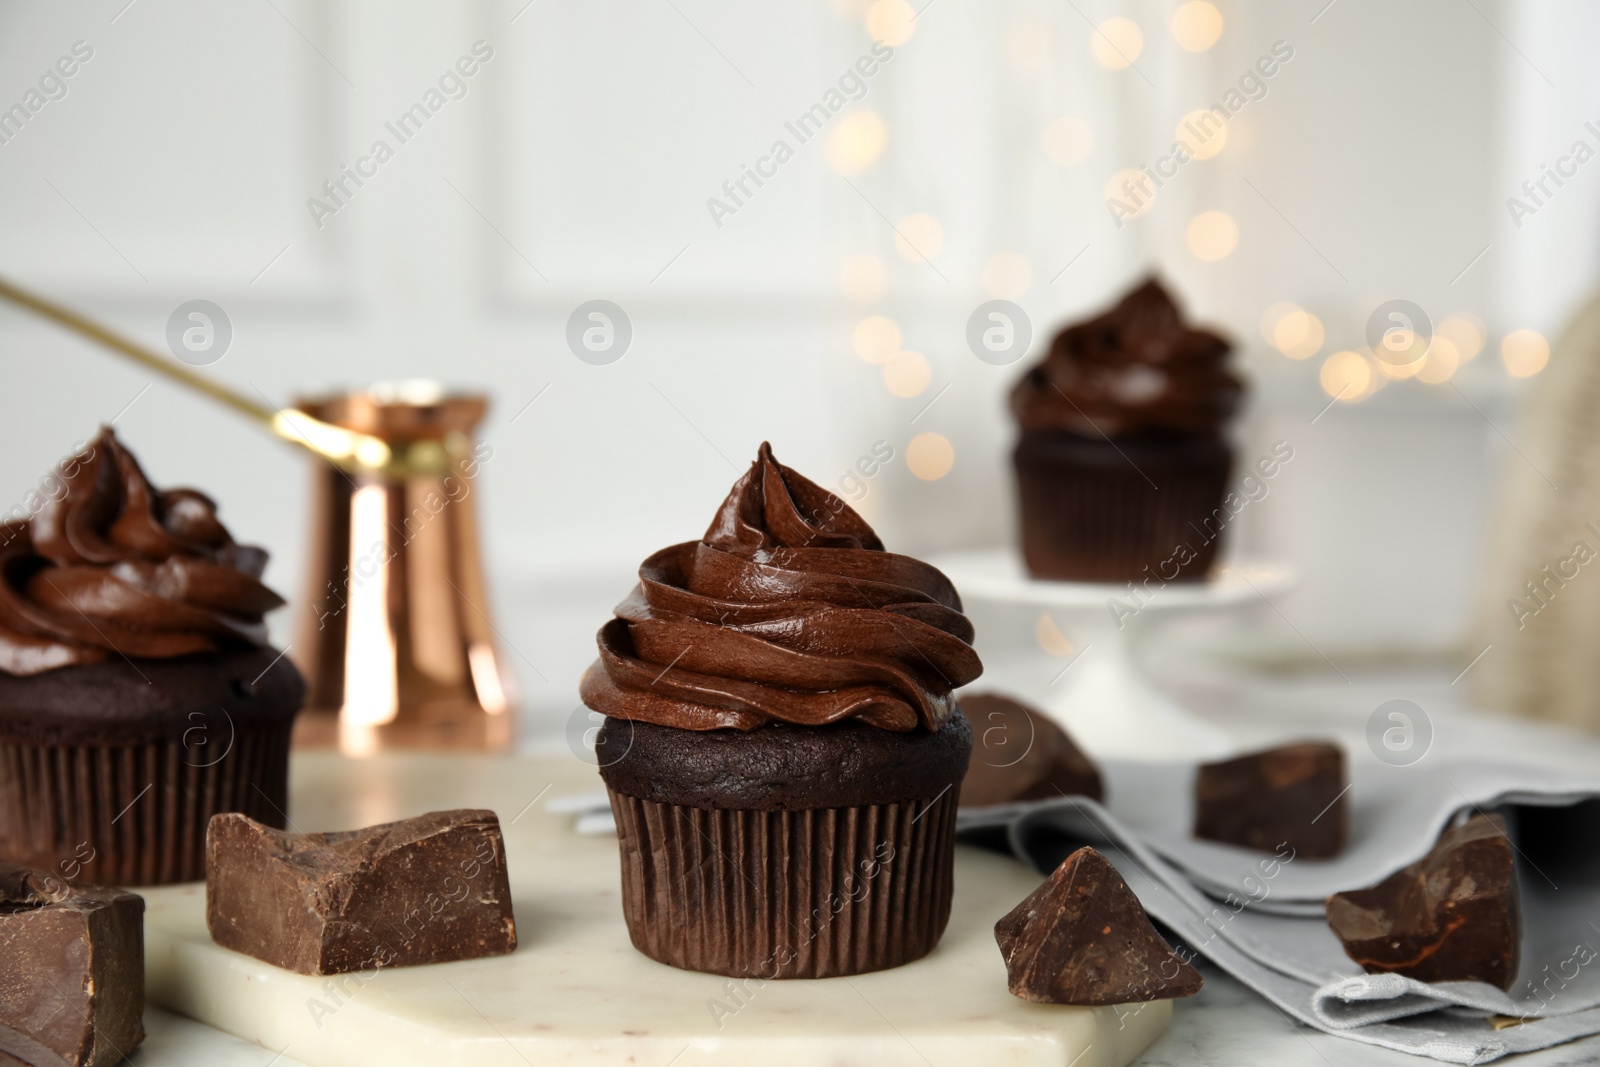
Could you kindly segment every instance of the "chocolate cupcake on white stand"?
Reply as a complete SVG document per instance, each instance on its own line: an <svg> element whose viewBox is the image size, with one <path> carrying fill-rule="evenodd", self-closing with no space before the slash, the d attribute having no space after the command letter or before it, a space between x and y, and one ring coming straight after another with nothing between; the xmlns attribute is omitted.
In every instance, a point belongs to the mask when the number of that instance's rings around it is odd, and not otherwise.
<svg viewBox="0 0 1600 1067"><path fill-rule="evenodd" d="M1240 610L1288 588L1292 577L1282 565L1241 561L1219 564L1232 516L1240 509L1229 479L1262 475L1255 466L1235 472L1234 449L1224 432L1240 406L1246 387L1228 367L1231 344L1219 334L1189 325L1168 292L1152 277L1100 315L1066 327L1054 338L1046 355L1024 373L1010 396L1020 435L1014 452L1020 533L1019 546L943 555L935 561L969 597L1053 614L1068 636L1072 650L1046 689L1028 695L1097 757L1188 760L1225 755L1232 747L1226 733L1196 717L1158 689L1142 670L1140 645L1159 619ZM1276 471L1284 455L1263 458Z"/></svg>

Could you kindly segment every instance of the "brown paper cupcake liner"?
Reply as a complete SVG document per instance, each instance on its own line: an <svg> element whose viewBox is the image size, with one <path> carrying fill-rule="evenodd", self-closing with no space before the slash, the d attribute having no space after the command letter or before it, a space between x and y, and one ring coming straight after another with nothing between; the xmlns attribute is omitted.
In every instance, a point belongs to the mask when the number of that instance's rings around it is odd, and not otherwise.
<svg viewBox="0 0 1600 1067"><path fill-rule="evenodd" d="M751 979L818 978L857 974L903 965L925 955L935 947L948 922L952 901L956 789L949 789L932 801L800 810L709 810L644 800L610 791L621 846L623 912L634 945L647 956L676 967Z"/></svg>
<svg viewBox="0 0 1600 1067"><path fill-rule="evenodd" d="M1074 450L1102 449L1116 458L1114 463L1079 462L1029 449L1026 440L1016 456L1023 554L1029 572L1040 577L1082 581L1122 582L1203 580L1215 562L1230 515L1222 507L1232 456L1226 445L1216 441L1209 454L1177 454L1166 464L1147 447L1131 461L1116 454L1111 442L1084 442ZM1187 445L1176 441L1168 447L1182 451Z"/></svg>
<svg viewBox="0 0 1600 1067"><path fill-rule="evenodd" d="M199 880L205 877L205 834L212 814L235 810L274 827L283 828L287 803L287 771L291 721L237 732L228 753L207 767L208 754L167 738L147 744L107 747L0 744L0 857L54 873L64 883L144 886Z"/></svg>

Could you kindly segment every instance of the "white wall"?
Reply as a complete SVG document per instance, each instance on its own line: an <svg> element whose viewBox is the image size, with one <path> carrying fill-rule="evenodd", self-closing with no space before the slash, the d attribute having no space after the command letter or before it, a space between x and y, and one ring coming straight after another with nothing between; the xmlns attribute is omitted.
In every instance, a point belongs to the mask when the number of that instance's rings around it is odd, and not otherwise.
<svg viewBox="0 0 1600 1067"><path fill-rule="evenodd" d="M880 438L902 453L915 433L940 432L955 444L957 465L943 481L922 483L899 465L875 479L863 507L893 546L916 552L1001 541L1011 530L1004 393L1020 368L991 368L968 354L962 334L990 255L1017 251L1034 270L1023 304L1040 338L1158 266L1203 318L1233 333L1254 388L1241 446L1249 457L1286 438L1300 456L1241 528L1241 546L1296 562L1307 578L1285 610L1318 642L1364 647L1448 642L1464 622L1501 436L1514 431L1517 394L1488 353L1459 375L1460 391L1405 382L1323 416L1316 361L1292 363L1264 345L1256 323L1269 303L1293 299L1324 318L1329 352L1359 344L1366 316L1383 298L1407 296L1437 315L1473 310L1497 332L1528 325L1550 332L1594 278L1597 164L1519 232L1503 200L1600 108L1592 57L1600 15L1580 5L1336 2L1220 5L1228 22L1220 44L1199 56L1178 50L1166 28L1174 3L1078 3L1089 20L1126 14L1146 32L1138 70L1104 71L1089 60L1089 28L1070 4L939 0L854 106L880 112L890 131L886 153L851 185L830 170L813 140L720 229L703 203L871 47L866 33L829 3L421 3L249 4L115 0L83 6L17 2L0 9L0 105L17 99L79 39L95 54L0 153L0 270L159 345L172 308L197 296L221 303L235 324L233 349L203 373L278 401L306 388L421 375L493 392L483 498L494 573L525 584L596 569L620 585L648 550L700 533L736 472L768 437L786 462L831 483ZM196 484L217 496L234 531L275 550L274 584L296 591L305 491L304 461L228 415L23 316L0 310L8 398L0 424L0 500L15 500L74 442L111 417L160 482ZM1106 177L1166 151L1180 114L1211 103L1279 39L1295 54L1231 123L1224 153L1186 167L1145 216L1117 229L1103 202ZM494 57L319 230L305 202L480 39ZM850 327L870 311L893 315L934 370L923 395L898 400L849 348ZM589 367L566 350L562 329L573 306L596 296L618 301L634 320L634 346L619 364ZM1203 264L1183 248L1187 219L1208 208L1233 214L1242 236L1232 257ZM947 240L933 268L899 258L887 222L916 210L939 217ZM1095 129L1095 150L1071 170L1048 162L1038 148L1043 124L1077 114ZM839 294L839 264L864 251L889 267L888 294L863 306Z"/></svg>

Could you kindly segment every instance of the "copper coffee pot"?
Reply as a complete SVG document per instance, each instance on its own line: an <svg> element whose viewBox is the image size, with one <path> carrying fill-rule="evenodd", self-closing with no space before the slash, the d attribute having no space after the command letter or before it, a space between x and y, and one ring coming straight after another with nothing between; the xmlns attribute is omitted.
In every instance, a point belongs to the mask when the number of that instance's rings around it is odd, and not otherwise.
<svg viewBox="0 0 1600 1067"><path fill-rule="evenodd" d="M324 465L315 471L304 615L292 655L309 681L308 705L296 725L296 746L338 746L346 755L365 755L394 748L504 750L511 740L508 688L496 650L478 544L474 477L493 449L471 439L488 406L484 395L447 393L432 382L407 382L346 394L300 399L295 408L318 420L382 440L408 461L353 469Z"/></svg>

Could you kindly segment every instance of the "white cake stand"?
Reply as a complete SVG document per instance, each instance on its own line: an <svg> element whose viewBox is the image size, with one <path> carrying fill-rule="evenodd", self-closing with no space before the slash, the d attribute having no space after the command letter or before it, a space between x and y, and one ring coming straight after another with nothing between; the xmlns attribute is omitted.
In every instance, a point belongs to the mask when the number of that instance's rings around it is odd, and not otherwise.
<svg viewBox="0 0 1600 1067"><path fill-rule="evenodd" d="M931 561L947 574L964 599L1047 609L1072 633L1076 658L1065 662L1041 708L1068 729L1076 741L1095 756L1188 762L1230 754L1235 748L1226 733L1198 718L1157 689L1142 672L1139 647L1157 620L1196 614L1223 615L1258 603L1292 587L1294 577L1286 565L1246 562L1220 568L1204 583L1171 583L1134 597L1125 585L1052 581L1030 578L1014 548L997 548L949 554Z"/></svg>

